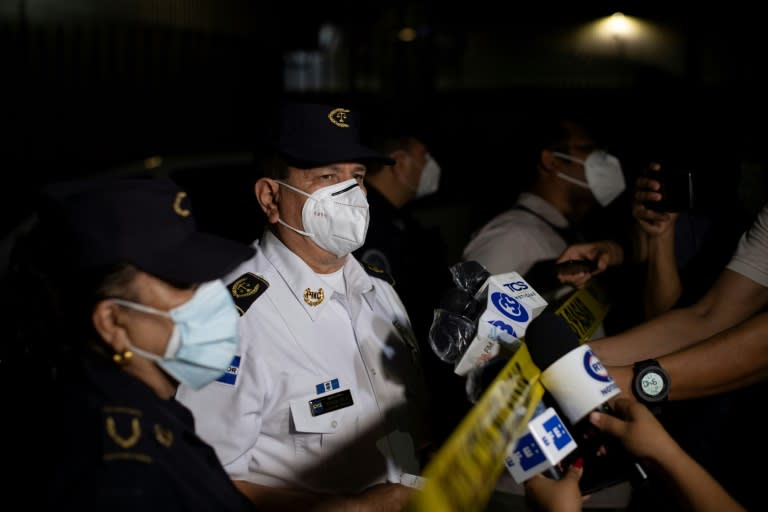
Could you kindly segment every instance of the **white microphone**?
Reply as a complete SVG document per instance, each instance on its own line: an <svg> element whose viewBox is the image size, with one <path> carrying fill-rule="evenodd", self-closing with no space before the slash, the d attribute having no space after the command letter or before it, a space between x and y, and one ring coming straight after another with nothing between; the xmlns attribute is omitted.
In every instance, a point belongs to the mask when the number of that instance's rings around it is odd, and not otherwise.
<svg viewBox="0 0 768 512"><path fill-rule="evenodd" d="M525 343L533 362L541 371L540 381L556 404L555 408L561 411L579 448L570 454L564 463L568 463L579 457L583 458L584 473L579 483L584 495L608 486L629 480L634 483L647 479L645 471L629 455L617 439L601 432L585 418L593 409L611 414L611 408L606 402L622 392L587 344L580 344L576 333L563 318L556 314L545 312L532 321L527 328Z"/></svg>
<svg viewBox="0 0 768 512"><path fill-rule="evenodd" d="M477 298L486 297L486 307L477 320L477 328L475 336L457 362L454 370L456 374L464 376L474 369L480 367L498 355L502 347L514 352L525 337L527 328L531 321L544 311L548 304L516 271L490 276L474 296Z"/></svg>

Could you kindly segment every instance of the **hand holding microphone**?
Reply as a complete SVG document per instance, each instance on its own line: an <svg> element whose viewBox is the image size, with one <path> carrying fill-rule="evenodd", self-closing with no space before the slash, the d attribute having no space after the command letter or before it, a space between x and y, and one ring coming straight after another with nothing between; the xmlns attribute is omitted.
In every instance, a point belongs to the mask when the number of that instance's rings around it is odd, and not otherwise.
<svg viewBox="0 0 768 512"><path fill-rule="evenodd" d="M579 344L577 335L562 318L552 313L544 312L527 327L526 342L532 360L541 371L540 381L556 403L556 407L571 426L570 430L578 446L564 461L565 468L572 461L582 457L584 463L584 474L580 481L582 492L587 494L608 486L628 480L635 482L646 479L645 472L640 465L633 461L616 439L605 436L595 429L588 418L592 411L610 412L609 400L619 395L621 391L587 344Z"/></svg>

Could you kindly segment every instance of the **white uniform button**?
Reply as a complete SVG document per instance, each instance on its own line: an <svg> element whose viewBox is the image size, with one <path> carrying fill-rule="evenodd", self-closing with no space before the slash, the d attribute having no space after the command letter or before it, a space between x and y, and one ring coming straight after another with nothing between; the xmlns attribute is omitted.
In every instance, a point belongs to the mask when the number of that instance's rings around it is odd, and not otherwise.
<svg viewBox="0 0 768 512"><path fill-rule="evenodd" d="M337 422L336 420L333 420L331 424L332 429L333 428L336 428L338 423Z"/></svg>
<svg viewBox="0 0 768 512"><path fill-rule="evenodd" d="M377 373L375 369L371 369L371 373L374 377Z"/></svg>

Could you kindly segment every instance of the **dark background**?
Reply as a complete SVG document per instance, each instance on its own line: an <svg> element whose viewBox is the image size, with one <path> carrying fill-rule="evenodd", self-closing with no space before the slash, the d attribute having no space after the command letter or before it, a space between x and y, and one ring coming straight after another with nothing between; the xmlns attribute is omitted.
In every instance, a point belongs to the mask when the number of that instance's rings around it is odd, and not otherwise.
<svg viewBox="0 0 768 512"><path fill-rule="evenodd" d="M425 222L440 225L456 258L472 228L509 205L516 191L516 145L528 119L542 109L579 105L608 126L609 149L620 157L629 175L645 160L672 153L685 165L698 166L715 181L724 176L740 187L744 203L756 211L765 194L765 30L759 17L735 3L689 7L677 2L580 2L563 6L545 2L528 5L481 0L449 6L446 2L268 2L244 0L0 0L0 37L4 133L0 151L4 169L0 206L3 237L33 210L35 190L46 181L142 167L144 159L160 154L166 167L178 156L199 164L201 155L236 154L245 159L268 132L268 113L283 96L347 103L362 109L373 123L385 117L416 123L444 171L440 194L423 201L419 213ZM616 50L586 51L568 38L577 28L619 10L662 29L670 37L654 49L639 51L632 41L616 41ZM205 207L217 213L214 224L228 234L251 237L235 226L259 215L255 208L231 208L250 202L249 190L222 166L196 175L196 183L215 195ZM413 27L416 39L406 44L396 37L403 26ZM331 37L319 38L321 26L332 24ZM312 59L325 59L317 69L305 65Z"/></svg>

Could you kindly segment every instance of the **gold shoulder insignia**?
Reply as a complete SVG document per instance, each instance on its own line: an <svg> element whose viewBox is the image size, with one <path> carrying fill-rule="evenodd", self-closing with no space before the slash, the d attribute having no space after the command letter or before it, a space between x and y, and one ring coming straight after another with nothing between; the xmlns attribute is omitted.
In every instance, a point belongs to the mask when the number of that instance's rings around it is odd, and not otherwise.
<svg viewBox="0 0 768 512"><path fill-rule="evenodd" d="M233 298L239 313L242 316L256 299L269 287L269 283L262 277L248 272L235 279L232 283L228 284L228 288Z"/></svg>
<svg viewBox="0 0 768 512"><path fill-rule="evenodd" d="M124 407L113 407L107 406L102 408L102 418L104 431L103 440L103 451L102 456L104 460L136 460L148 463L152 463L152 457L147 453L146 439L142 430L142 410Z"/></svg>
<svg viewBox="0 0 768 512"><path fill-rule="evenodd" d="M374 265L361 261L360 262L367 273L372 276L384 280L394 287L395 283L394 278L384 270Z"/></svg>

